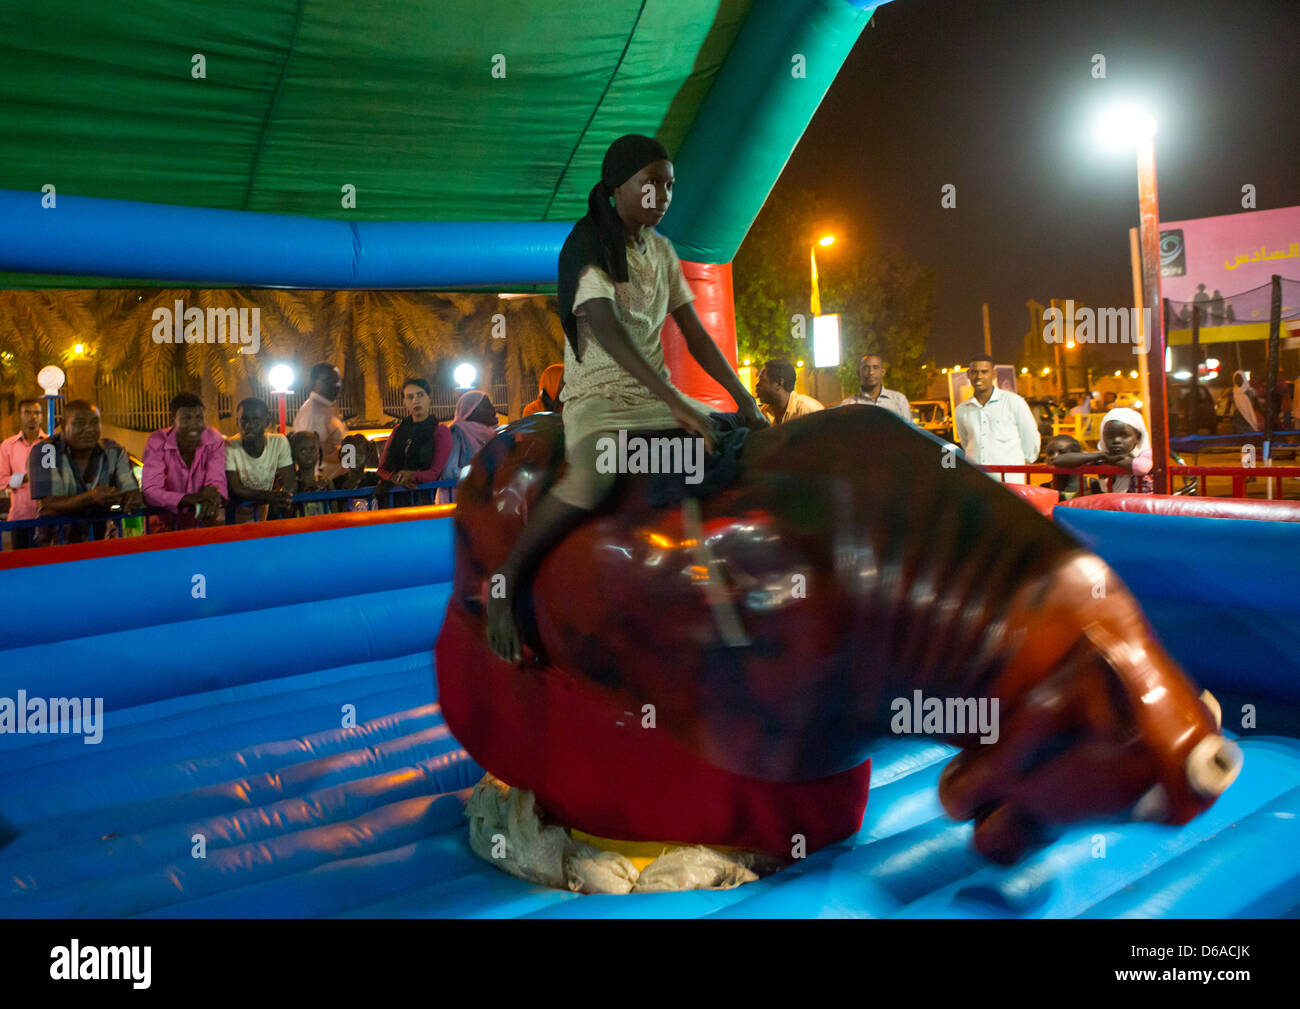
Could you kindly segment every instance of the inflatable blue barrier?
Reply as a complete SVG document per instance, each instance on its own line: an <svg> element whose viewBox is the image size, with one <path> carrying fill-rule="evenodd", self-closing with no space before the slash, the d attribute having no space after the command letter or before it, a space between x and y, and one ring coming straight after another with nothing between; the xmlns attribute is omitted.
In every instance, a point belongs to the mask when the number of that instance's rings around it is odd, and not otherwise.
<svg viewBox="0 0 1300 1009"><path fill-rule="evenodd" d="M1167 649L1197 681L1208 688L1255 695L1300 705L1300 593L1296 589L1296 566L1300 558L1300 523L1131 513L1058 506L1052 518L1105 559L1141 601L1145 612Z"/></svg>
<svg viewBox="0 0 1300 1009"><path fill-rule="evenodd" d="M0 658L0 697L102 697L102 742L89 744L76 734L0 734L0 813L19 833L0 853L0 915L10 917L189 916L632 917L864 916L868 917L1273 916L1300 909L1300 740L1245 733L1243 774L1208 812L1182 827L1100 821L1071 826L1015 867L995 867L971 849L971 825L948 820L938 802L935 782L954 749L929 739L884 740L873 755L872 789L861 830L771 877L727 891L590 897L533 886L497 871L468 851L462 804L483 771L449 734L436 701L432 651L450 591L453 527L443 509L409 509L275 523L228 542L206 543L200 533L63 548L4 562L9 597L40 602L11 630ZM1199 614L1225 598L1260 635L1291 625L1287 604L1208 562L1206 553L1268 566L1297 556L1272 523L1252 523L1227 554L1225 521L1078 512L1067 520L1123 573L1145 604L1207 650L1200 665L1225 682L1283 704L1295 704L1295 665L1241 671L1239 641L1213 637L1221 618L1192 629L1177 607ZM1208 540L1174 524L1218 522ZM1176 655L1186 643L1164 634Z"/></svg>
<svg viewBox="0 0 1300 1009"><path fill-rule="evenodd" d="M349 221L60 195L56 214L42 207L42 193L0 189L0 270L185 282L204 281L208 285L256 285L340 289L494 286L555 283L558 252L573 222L479 222Z"/></svg>

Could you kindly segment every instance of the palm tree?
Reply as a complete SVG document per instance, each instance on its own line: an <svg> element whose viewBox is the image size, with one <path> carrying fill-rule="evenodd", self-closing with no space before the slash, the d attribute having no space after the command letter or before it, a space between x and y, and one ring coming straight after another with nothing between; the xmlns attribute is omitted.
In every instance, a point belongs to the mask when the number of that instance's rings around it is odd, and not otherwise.
<svg viewBox="0 0 1300 1009"><path fill-rule="evenodd" d="M47 365L63 362L70 353L72 345L79 341L85 341L94 330L94 291L66 291L44 289L27 291L0 290L0 383L4 388L24 392L34 391L36 373Z"/></svg>
<svg viewBox="0 0 1300 1009"><path fill-rule="evenodd" d="M319 360L342 364L354 401L363 400L362 416L373 419L383 414L383 391L409 374L431 374L441 362L469 356L497 365L507 378L509 414L516 417L533 394L532 384L547 365L562 359L564 338L553 300L544 296L500 297L484 293L408 291L327 291L262 289L111 289L0 291L0 383L9 388L29 387L39 367L65 358L76 341L90 345L101 383L119 377L162 392L187 387L198 390L215 422L220 396L250 396L265 367L278 360L293 360L300 375ZM187 309L259 309L261 346L258 354L244 354L235 343L157 343L153 338L158 309L174 312L177 300Z"/></svg>
<svg viewBox="0 0 1300 1009"><path fill-rule="evenodd" d="M489 341L492 351L502 357L508 393L508 415L519 418L524 404L534 398L538 376L549 365L563 361L565 336L554 299L545 295L499 299L495 311L505 318L498 321L504 325L493 325Z"/></svg>
<svg viewBox="0 0 1300 1009"><path fill-rule="evenodd" d="M112 289L99 292L97 321L100 380L119 375L137 375L146 387L169 387L176 380L198 388L210 418L216 421L220 395L247 396L265 363L281 355L292 353L315 328L317 292L227 289ZM259 353L244 353L235 343L159 343L153 337L158 309L173 313L178 300L186 308L199 308L205 315L209 309L257 309L260 320Z"/></svg>

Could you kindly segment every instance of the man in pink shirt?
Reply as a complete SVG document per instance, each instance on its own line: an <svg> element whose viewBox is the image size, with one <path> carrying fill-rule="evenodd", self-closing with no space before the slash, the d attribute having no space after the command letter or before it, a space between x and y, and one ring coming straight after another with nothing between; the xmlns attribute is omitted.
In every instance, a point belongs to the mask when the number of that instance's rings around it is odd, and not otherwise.
<svg viewBox="0 0 1300 1009"><path fill-rule="evenodd" d="M143 490L147 505L168 509L176 518L173 525L162 516L150 516L150 531L154 532L217 524L224 521L224 506L228 496L226 474L226 443L217 430L206 425L203 403L195 394L181 392L171 400L172 427L152 433L146 444L143 463Z"/></svg>
<svg viewBox="0 0 1300 1009"><path fill-rule="evenodd" d="M33 445L47 436L40 428L42 405L39 399L27 398L19 402L20 432L0 443L0 489L8 489L10 495L9 522L37 518L39 506L31 497L31 488L27 473L28 456ZM11 534L14 549L23 549L32 544L32 530L16 530Z"/></svg>

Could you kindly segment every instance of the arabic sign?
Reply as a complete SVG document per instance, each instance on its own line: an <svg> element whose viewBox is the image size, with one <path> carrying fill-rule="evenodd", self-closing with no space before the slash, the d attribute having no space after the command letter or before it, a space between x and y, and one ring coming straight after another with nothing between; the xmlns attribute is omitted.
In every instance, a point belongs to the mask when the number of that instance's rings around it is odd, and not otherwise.
<svg viewBox="0 0 1300 1009"><path fill-rule="evenodd" d="M1202 342L1214 342L1261 339L1267 337L1271 298L1271 278L1275 273L1284 277L1282 323L1288 330L1297 315L1296 291L1300 284L1300 206L1162 224L1160 236L1162 294L1170 303L1171 321L1167 336L1170 345L1190 344L1193 313L1200 308Z"/></svg>
<svg viewBox="0 0 1300 1009"><path fill-rule="evenodd" d="M1174 301L1196 303L1219 299L1268 284L1273 273L1300 280L1300 206L1184 221L1162 222L1160 236L1162 296Z"/></svg>

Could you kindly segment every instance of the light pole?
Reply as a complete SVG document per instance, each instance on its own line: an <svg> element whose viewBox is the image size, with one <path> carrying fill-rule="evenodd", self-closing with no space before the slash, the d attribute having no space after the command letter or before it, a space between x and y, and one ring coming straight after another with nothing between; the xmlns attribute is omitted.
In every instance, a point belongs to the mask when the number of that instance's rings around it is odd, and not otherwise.
<svg viewBox="0 0 1300 1009"><path fill-rule="evenodd" d="M1163 309L1160 288L1159 222L1154 139L1158 126L1153 116L1132 106L1111 109L1103 119L1104 136L1113 144L1136 148L1139 198L1139 237L1144 315L1151 319L1146 329L1143 351L1147 384L1145 400L1149 410L1153 456L1152 475L1155 493L1167 494L1169 490L1168 469L1168 400L1164 366L1165 344Z"/></svg>
<svg viewBox="0 0 1300 1009"><path fill-rule="evenodd" d="M811 300L810 305L813 318L821 315L821 309L816 259L815 252L817 245L828 247L834 243L834 236L828 235L820 239L810 247L811 273Z"/></svg>
<svg viewBox="0 0 1300 1009"><path fill-rule="evenodd" d="M286 364L279 364L272 367L267 375L273 394L277 397L278 405L279 432L282 436L287 430L287 395L291 390L294 378L293 368Z"/></svg>
<svg viewBox="0 0 1300 1009"><path fill-rule="evenodd" d="M811 292L810 305L815 337L817 324L816 320L822 315L821 307L816 256L816 246L828 247L834 243L835 239L833 235L826 235L810 246L811 278ZM813 386L817 384L816 356L814 353ZM814 397L820 399L816 394L818 390L814 388Z"/></svg>
<svg viewBox="0 0 1300 1009"><path fill-rule="evenodd" d="M40 370L37 377L38 383L43 390L47 408L47 431L52 437L55 427L55 403L59 397L59 393L66 380L65 372L56 365L48 365Z"/></svg>

